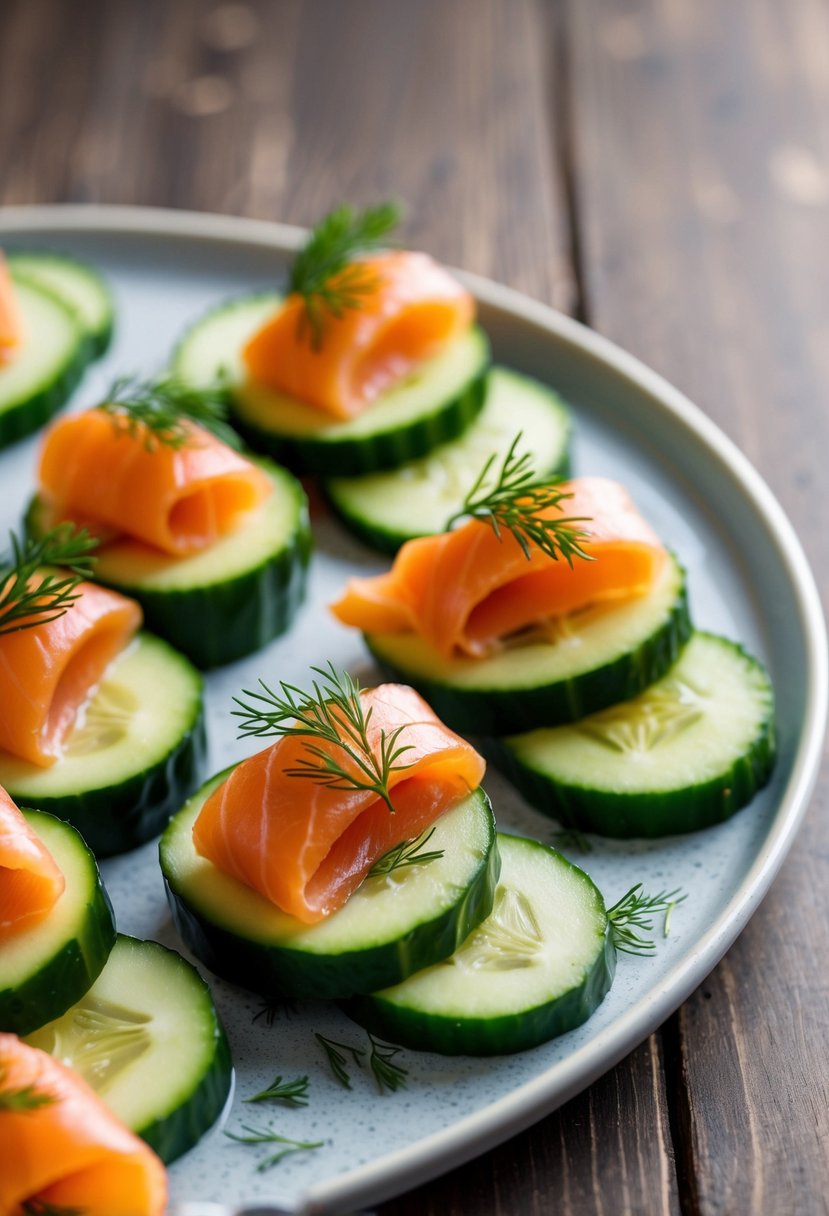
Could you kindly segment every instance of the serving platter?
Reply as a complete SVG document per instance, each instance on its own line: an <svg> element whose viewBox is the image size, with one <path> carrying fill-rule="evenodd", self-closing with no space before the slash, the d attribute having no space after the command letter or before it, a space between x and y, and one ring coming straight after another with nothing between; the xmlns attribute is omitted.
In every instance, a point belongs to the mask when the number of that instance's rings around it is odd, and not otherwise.
<svg viewBox="0 0 829 1216"><path fill-rule="evenodd" d="M497 359L557 387L574 411L573 471L610 476L626 482L643 513L687 568L694 623L740 641L768 665L776 691L779 756L773 780L754 802L728 823L701 833L658 841L609 842L593 838L590 854L564 851L591 874L611 904L638 880L651 890L681 887L687 895L653 958L621 957L611 992L589 1023L551 1043L515 1056L476 1061L403 1051L395 1058L407 1071L405 1089L379 1093L367 1068L351 1067L351 1089L341 1087L331 1072L315 1034L365 1050L367 1035L331 1005L266 1007L259 998L208 976L229 1035L236 1069L235 1095L222 1123L170 1169L171 1198L317 1213L348 1211L411 1187L501 1142L586 1087L659 1025L706 976L754 912L792 842L817 773L826 724L827 654L821 610L813 580L795 533L765 484L733 444L683 396L639 362L570 319L494 284L467 275ZM99 207L37 207L0 210L0 246L50 248L89 259L107 277L116 298L117 334L107 357L89 370L70 408L100 401L115 374L161 371L181 331L209 307L233 295L278 285L300 230L249 220L147 209ZM348 575L378 571L387 564L348 536L315 500L312 520L316 544L307 602L290 632L257 655L207 675L206 689L212 772L255 750L234 736L230 698L259 678L305 683L310 665L332 661L372 684L378 677L358 636L338 625L326 610ZM155 843L102 866L120 930L182 949L166 908ZM38 441L35 436L0 453L0 529L16 528L32 488ZM528 808L497 773L485 779L500 827L555 842L557 825ZM257 1171L263 1154L223 1134L270 1123L280 1134L321 1147L292 1154L270 1170ZM262 1112L242 1103L278 1074L309 1077L308 1106Z"/></svg>

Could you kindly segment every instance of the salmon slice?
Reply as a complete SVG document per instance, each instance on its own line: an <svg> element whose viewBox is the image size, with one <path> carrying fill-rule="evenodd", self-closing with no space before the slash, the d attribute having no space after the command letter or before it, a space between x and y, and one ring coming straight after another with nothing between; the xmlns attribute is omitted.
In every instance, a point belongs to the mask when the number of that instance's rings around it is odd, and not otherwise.
<svg viewBox="0 0 829 1216"><path fill-rule="evenodd" d="M2 251L0 251L0 368L13 360L17 349L22 342L24 335L22 319L15 295L14 286L8 266Z"/></svg>
<svg viewBox="0 0 829 1216"><path fill-rule="evenodd" d="M334 419L349 419L359 414L383 392L466 330L474 318L475 306L472 296L453 277L425 253L398 251L351 263L340 280L345 291L346 275L370 286L359 298L359 307L345 308L339 317L326 318L322 341L315 347L302 325L304 299L298 295L289 296L279 311L251 338L242 352L249 378L331 414ZM337 289L337 278L330 287Z"/></svg>
<svg viewBox="0 0 829 1216"><path fill-rule="evenodd" d="M382 730L389 734L403 725L397 744L410 748L399 758L404 767L392 771L389 779L394 814L373 791L333 789L286 773L308 757L303 737L286 737L240 764L206 801L194 825L193 836L197 852L304 923L315 923L339 908L357 888L377 859L397 844L415 838L448 809L480 785L486 765L472 747L442 723L418 694L406 686L389 684L360 692L365 713L371 713L368 735L374 754L378 755ZM342 751L324 743L324 748L343 762Z"/></svg>
<svg viewBox="0 0 829 1216"><path fill-rule="evenodd" d="M272 490L269 480L258 468L205 429L185 422L190 437L177 449L154 440L141 422L130 428L116 416L94 409L58 420L47 432L41 453L39 473L42 491L60 519L83 520L85 524L99 524L144 542L172 555L186 555L200 551L235 529L241 515L261 504Z"/></svg>
<svg viewBox="0 0 829 1216"><path fill-rule="evenodd" d="M558 507L548 508L541 514L580 519L576 526L585 533L580 545L593 561L574 557L572 565L532 547L528 560L514 536L502 528L500 539L485 521L473 520L453 531L406 542L388 573L369 579L352 579L332 610L340 621L369 633L413 632L423 637L442 655L484 656L515 632L544 620L571 613L589 605L634 597L651 589L663 567L667 554L649 524L640 516L623 486L602 478L580 478L559 487L570 496Z"/></svg>
<svg viewBox="0 0 829 1216"><path fill-rule="evenodd" d="M117 1120L82 1078L47 1053L26 1044L11 1034L0 1034L0 1212L5 1216L22 1216L27 1211L70 1211L89 1216L162 1216L166 1206L167 1187L165 1167L151 1149Z"/></svg>
<svg viewBox="0 0 829 1216"><path fill-rule="evenodd" d="M64 876L49 852L5 790L0 786L0 941L29 927L41 919L55 906L65 887Z"/></svg>
<svg viewBox="0 0 829 1216"><path fill-rule="evenodd" d="M88 582L78 585L79 597L59 618L0 636L0 749L45 768L56 762L78 713L112 661L127 644L142 623L141 609L133 600Z"/></svg>

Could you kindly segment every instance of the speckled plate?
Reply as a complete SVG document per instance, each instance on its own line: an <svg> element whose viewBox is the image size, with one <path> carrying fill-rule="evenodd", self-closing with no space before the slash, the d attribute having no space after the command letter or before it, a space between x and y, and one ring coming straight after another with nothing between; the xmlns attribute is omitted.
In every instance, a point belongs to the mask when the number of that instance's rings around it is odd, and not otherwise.
<svg viewBox="0 0 829 1216"><path fill-rule="evenodd" d="M271 1121L283 1135L324 1145L257 1173L258 1151L232 1142L218 1127L170 1170L172 1197L315 1213L343 1211L398 1193L501 1142L585 1088L657 1027L706 976L752 915L792 842L816 775L825 727L827 676L825 634L815 585L793 530L765 484L737 449L683 396L630 356L576 323L499 286L469 277L498 359L556 385L572 403L576 425L574 468L624 479L645 514L687 567L695 623L740 640L770 667L778 698L779 758L773 782L751 805L723 826L689 837L644 843L597 842L593 853L573 859L587 868L611 904L638 879L651 889L680 886L693 895L674 913L670 934L652 959L621 957L612 991L588 1024L547 1045L516 1056L485 1060L449 1059L405 1050L399 1058L408 1071L407 1088L380 1096L366 1070L353 1069L352 1088L346 1091L331 1077L313 1032L362 1048L365 1034L334 1008L316 1005L273 1013L248 994L218 981L213 988L233 1046L237 1089L223 1129ZM0 210L0 244L54 248L89 258L110 279L117 301L117 334L108 357L89 371L73 402L77 407L98 401L114 373L159 370L181 330L207 308L230 295L272 286L301 233L283 226L213 216L128 208L50 207ZM227 714L232 695L259 675L302 683L310 664L330 659L371 682L374 674L358 636L335 624L325 610L347 575L383 566L325 517L315 521L317 545L308 603L289 634L255 657L208 676L211 767L216 770L253 750L236 740ZM104 866L121 930L178 946L163 895L154 844ZM0 453L0 526L15 527L32 486L36 438ZM308 1107L253 1114L241 1102L278 1073L310 1077ZM556 826L528 809L495 773L486 779L500 825L551 840Z"/></svg>

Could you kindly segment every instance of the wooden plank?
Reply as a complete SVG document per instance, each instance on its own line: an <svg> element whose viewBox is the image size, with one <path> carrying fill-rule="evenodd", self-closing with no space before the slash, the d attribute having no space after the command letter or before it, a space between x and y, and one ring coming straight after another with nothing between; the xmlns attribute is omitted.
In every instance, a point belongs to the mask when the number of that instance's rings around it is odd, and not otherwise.
<svg viewBox="0 0 829 1216"><path fill-rule="evenodd" d="M829 18L825 5L808 0L781 6L770 0L668 0L574 0L568 6L573 85L573 148L583 280L589 321L684 388L744 449L787 508L827 592L829 540L820 498L829 433L826 397L829 313L822 253L829 243L829 101L826 72ZM677 1025L681 1178L687 1182L689 1210L702 1213L824 1211L829 1168L827 1103L826 979L815 963L829 952L829 898L825 881L825 832L817 814L826 797L824 781L802 834L769 897L726 960L681 1011Z"/></svg>

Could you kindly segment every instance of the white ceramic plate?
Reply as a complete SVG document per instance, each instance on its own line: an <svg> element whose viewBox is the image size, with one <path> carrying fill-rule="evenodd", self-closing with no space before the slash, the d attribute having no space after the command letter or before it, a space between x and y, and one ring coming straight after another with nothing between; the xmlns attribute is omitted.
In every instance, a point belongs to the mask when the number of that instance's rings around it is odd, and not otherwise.
<svg viewBox="0 0 829 1216"><path fill-rule="evenodd" d="M257 999L220 982L213 989L231 1039L237 1071L235 1100L223 1128L270 1124L287 1137L325 1144L259 1174L257 1150L236 1144L216 1129L171 1169L171 1197L322 1212L343 1211L402 1191L501 1142L586 1087L656 1028L709 972L754 912L793 840L816 775L825 726L827 675L825 637L818 597L798 541L776 501L740 452L680 394L640 363L576 323L499 286L469 277L498 359L557 385L573 405L576 427L574 469L624 479L644 513L687 566L695 623L741 641L769 665L778 700L779 758L773 782L753 803L725 825L688 837L645 843L600 842L587 857L573 857L594 877L610 904L639 879L652 889L680 886L691 896L673 915L671 932L652 959L621 958L609 997L586 1025L554 1042L520 1055L489 1060L449 1059L407 1051L399 1057L409 1072L407 1089L379 1096L367 1072L355 1069L350 1092L335 1083L313 1038L314 1031L362 1048L366 1035L335 1009L321 1005L277 1014L269 1026ZM117 298L117 338L105 361L89 371L72 406L93 404L116 373L158 371L185 326L225 297L272 285L301 235L294 229L247 220L131 208L45 207L0 210L0 244L55 248L89 258L109 278ZM289 634L260 654L208 677L209 727L214 771L254 749L236 742L228 714L231 696L259 675L302 683L310 665L331 659L371 681L373 673L358 636L332 622L325 608L350 572L378 570L383 565L327 519L319 519L309 601ZM153 844L103 867L122 931L178 945L166 907ZM0 528L15 527L31 489L37 439L0 453ZM556 825L529 810L495 774L486 781L501 825L552 840ZM310 1104L300 1110L243 1107L240 1102L278 1074L310 1077Z"/></svg>

